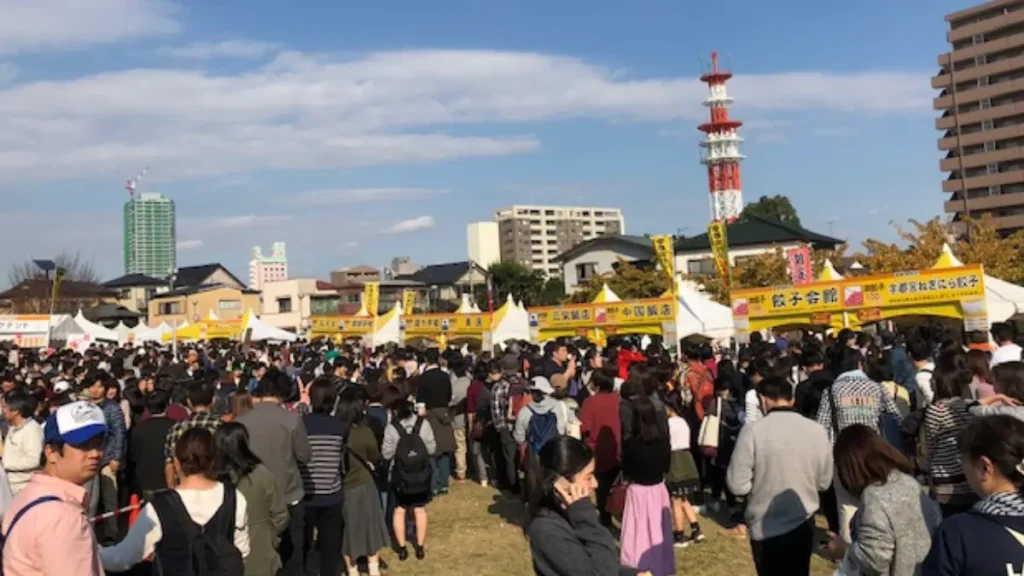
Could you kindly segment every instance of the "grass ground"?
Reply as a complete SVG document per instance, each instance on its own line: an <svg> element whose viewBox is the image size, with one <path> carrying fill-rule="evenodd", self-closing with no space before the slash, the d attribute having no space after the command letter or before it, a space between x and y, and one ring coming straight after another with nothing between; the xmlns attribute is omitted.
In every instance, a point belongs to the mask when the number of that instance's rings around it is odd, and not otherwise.
<svg viewBox="0 0 1024 576"><path fill-rule="evenodd" d="M410 559L401 564L390 550L383 555L390 566L390 576L441 576L462 575L485 576L527 576L533 574L528 544L520 527L525 519L525 509L518 501L505 498L495 490L471 484L453 485L451 495L437 499L430 505L426 560L418 561L410 553ZM702 526L709 539L704 543L676 551L677 574L681 576L742 576L754 574L748 540L729 535L714 520L702 519ZM812 563L812 576L829 576L832 572L831 565L816 556Z"/></svg>

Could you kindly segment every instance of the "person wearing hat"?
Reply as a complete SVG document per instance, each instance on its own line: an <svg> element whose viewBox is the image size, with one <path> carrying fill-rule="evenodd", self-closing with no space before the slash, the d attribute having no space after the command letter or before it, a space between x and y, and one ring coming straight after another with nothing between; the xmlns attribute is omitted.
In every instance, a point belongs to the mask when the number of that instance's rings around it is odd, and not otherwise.
<svg viewBox="0 0 1024 576"><path fill-rule="evenodd" d="M520 411L515 422L513 434L515 441L521 445L527 441L527 433L529 429L530 421L534 415L554 413L556 420L557 435L566 435L569 419L561 410L562 403L551 396L556 392L549 380L542 376L537 376L532 379L529 388L532 398L526 409Z"/></svg>
<svg viewBox="0 0 1024 576"><path fill-rule="evenodd" d="M83 485L90 483L99 471L107 428L102 410L91 403L80 401L62 406L47 418L44 429L43 467L15 497L3 519L2 532L6 538L3 556L3 573L7 576L34 576L48 574L59 574L71 576L102 576L104 572L99 555L99 547L89 521L86 517L87 492Z"/></svg>

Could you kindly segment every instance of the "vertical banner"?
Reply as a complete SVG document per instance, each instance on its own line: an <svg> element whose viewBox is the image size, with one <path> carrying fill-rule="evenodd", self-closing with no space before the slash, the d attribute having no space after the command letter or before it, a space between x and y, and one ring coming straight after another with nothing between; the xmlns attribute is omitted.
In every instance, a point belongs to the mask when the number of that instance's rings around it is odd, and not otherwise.
<svg viewBox="0 0 1024 576"><path fill-rule="evenodd" d="M713 258L717 272L722 279L728 289L731 285L731 270L728 253L728 246L726 226L725 222L718 220L709 224L708 231L708 235Z"/></svg>
<svg viewBox="0 0 1024 576"><path fill-rule="evenodd" d="M800 285L808 283L812 281L812 265L809 246L803 246L787 250L786 254L791 280L793 285Z"/></svg>
<svg viewBox="0 0 1024 576"><path fill-rule="evenodd" d="M367 282L364 286L363 301L366 311L372 316L377 316L379 301L379 282Z"/></svg>
<svg viewBox="0 0 1024 576"><path fill-rule="evenodd" d="M60 284L66 273L65 267L56 267L55 276L52 285L52 289L49 310L50 315L53 315L59 292Z"/></svg>
<svg viewBox="0 0 1024 576"><path fill-rule="evenodd" d="M670 284L672 293L676 293L676 286L674 270L674 249L672 236L666 235L660 236L652 236L651 239L655 253L656 260L664 272L668 277Z"/></svg>
<svg viewBox="0 0 1024 576"><path fill-rule="evenodd" d="M416 294L415 290L410 289L403 292L403 302L402 307L404 315L410 315L414 313L414 309L416 301Z"/></svg>

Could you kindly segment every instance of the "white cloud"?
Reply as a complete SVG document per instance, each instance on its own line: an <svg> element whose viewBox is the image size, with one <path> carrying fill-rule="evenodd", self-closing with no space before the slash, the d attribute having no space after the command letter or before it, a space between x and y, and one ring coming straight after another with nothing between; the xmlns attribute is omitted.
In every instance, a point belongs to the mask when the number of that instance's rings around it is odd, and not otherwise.
<svg viewBox="0 0 1024 576"><path fill-rule="evenodd" d="M256 169L301 169L336 168L520 154L537 150L541 142L515 128L522 123L572 118L644 121L697 121L705 117L706 86L691 77L635 78L577 58L520 52L453 50L419 50L373 53L353 58L287 52L242 73L222 74L190 69L141 69L114 71L65 80L22 83L0 91L0 182L91 176L122 177L126 166L155 165L163 179L237 174ZM792 72L739 76L729 85L740 109L736 115L824 110L863 114L929 112L932 95L926 73L874 72L854 73ZM480 126L469 137L449 127L461 125Z"/></svg>
<svg viewBox="0 0 1024 576"><path fill-rule="evenodd" d="M378 188L356 188L322 189L308 191L287 199L288 204L319 205L348 204L405 200L437 196L446 192L445 190L426 188L404 187L382 187Z"/></svg>
<svg viewBox="0 0 1024 576"><path fill-rule="evenodd" d="M168 47L161 49L160 53L176 58L191 60L237 59L258 59L266 56L280 49L280 45L273 43L250 40L226 40L219 42L198 42L182 46Z"/></svg>
<svg viewBox="0 0 1024 576"><path fill-rule="evenodd" d="M176 33L181 29L175 17L175 5L168 0L0 0L0 53L34 52L77 48L90 45L109 44L120 41Z"/></svg>
<svg viewBox="0 0 1024 576"><path fill-rule="evenodd" d="M431 216L423 216L415 218L396 222L384 230L384 233L391 234L398 234L433 228L435 224L435 219Z"/></svg>
<svg viewBox="0 0 1024 576"><path fill-rule="evenodd" d="M231 230L278 225L288 222L290 217L282 215L258 215L249 214L218 217L180 218L179 225L188 230Z"/></svg>
<svg viewBox="0 0 1024 576"><path fill-rule="evenodd" d="M191 239L187 240L181 240L177 241L176 246L177 250L190 250L200 248L203 246L203 241L196 239Z"/></svg>

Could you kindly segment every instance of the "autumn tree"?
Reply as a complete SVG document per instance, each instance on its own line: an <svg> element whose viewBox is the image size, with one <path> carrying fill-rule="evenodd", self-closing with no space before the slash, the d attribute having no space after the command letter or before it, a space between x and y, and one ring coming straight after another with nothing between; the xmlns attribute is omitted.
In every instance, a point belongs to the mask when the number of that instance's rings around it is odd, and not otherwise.
<svg viewBox="0 0 1024 576"><path fill-rule="evenodd" d="M731 288L735 289L786 284L790 282L790 276L787 262L781 248L775 250L744 258L738 258L731 270ZM729 290L724 279L717 275L710 276L695 277L691 279L703 285L705 290L715 301L728 305L730 301Z"/></svg>
<svg viewBox="0 0 1024 576"><path fill-rule="evenodd" d="M638 266L620 258L612 272L591 277L571 296L571 301L577 303L591 302L598 295L605 283L622 299L657 298L670 289L670 282L665 272L653 266Z"/></svg>
<svg viewBox="0 0 1024 576"><path fill-rule="evenodd" d="M791 225L800 226L800 220L796 211L789 198L783 195L777 195L773 196L762 196L755 202L747 204L743 209L740 216L740 221L747 221L753 216L757 216L768 219L780 221Z"/></svg>

